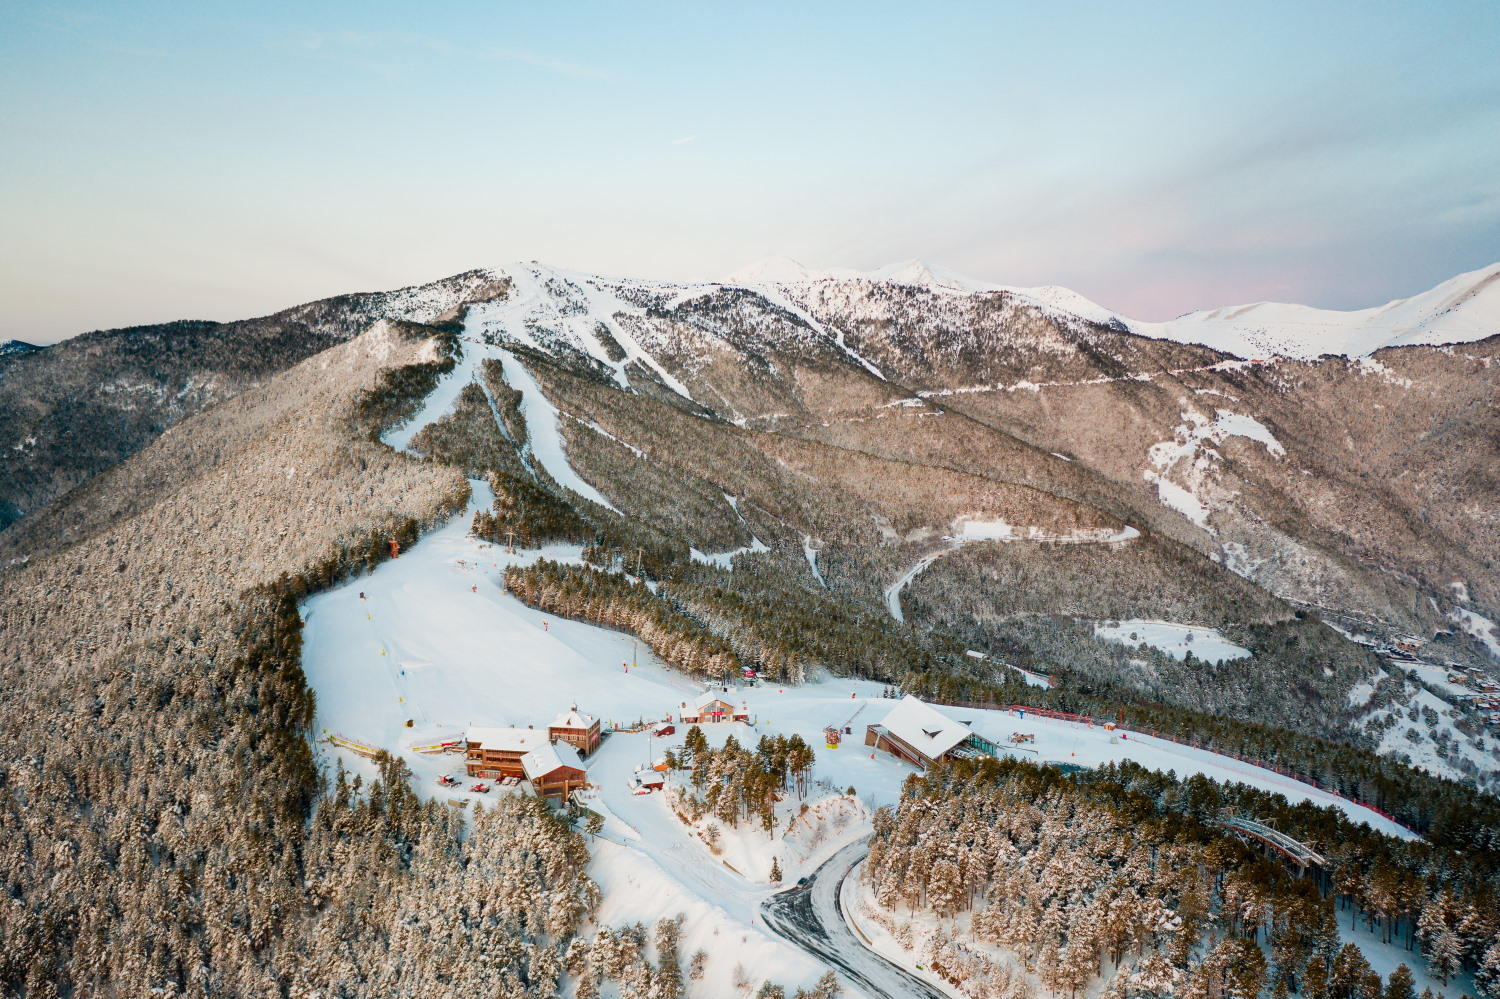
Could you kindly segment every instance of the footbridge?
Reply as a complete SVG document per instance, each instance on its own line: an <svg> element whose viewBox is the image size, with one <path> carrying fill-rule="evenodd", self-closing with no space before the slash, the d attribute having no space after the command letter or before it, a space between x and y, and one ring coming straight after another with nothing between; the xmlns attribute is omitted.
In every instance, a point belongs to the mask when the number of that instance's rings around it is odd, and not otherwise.
<svg viewBox="0 0 1500 999"><path fill-rule="evenodd" d="M1323 868L1327 863L1326 858L1301 842L1263 823L1237 816L1222 816L1214 823L1236 834L1253 839L1285 856L1300 868L1314 867Z"/></svg>

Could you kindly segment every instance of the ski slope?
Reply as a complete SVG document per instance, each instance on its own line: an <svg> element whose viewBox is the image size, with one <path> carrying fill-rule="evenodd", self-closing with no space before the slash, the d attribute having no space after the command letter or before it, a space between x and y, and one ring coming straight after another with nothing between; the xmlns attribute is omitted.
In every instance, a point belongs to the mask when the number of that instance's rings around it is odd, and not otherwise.
<svg viewBox="0 0 1500 999"><path fill-rule="evenodd" d="M434 783L439 773L463 774L462 758L416 751L458 737L470 726L544 726L574 703L609 726L676 716L705 688L666 666L625 634L554 617L523 605L503 588L503 569L543 557L578 565L580 549L562 545L510 554L467 533L473 513L493 502L486 483L474 481L468 509L377 570L305 601L303 667L316 696L318 736L338 734L402 756L412 769L417 793L467 805L480 796L443 790ZM626 785L635 770L684 740L680 726L675 735L659 740L644 732L612 734L588 763L596 807L607 820L593 851L591 874L606 891L601 922L615 924L688 912L683 953L703 947L714 955L709 980L721 994L730 994L736 965L793 987L809 986L824 969L758 921L759 904L776 888L766 882L770 856L777 855L790 882L869 829L854 820L816 835L773 840L748 826L734 832L721 859L675 818L660 793L637 797ZM825 786L808 803L852 786L866 809L895 803L911 766L862 746L865 725L880 721L893 705L876 682L832 678L796 687L733 687L723 696L747 707L752 722L704 726L711 743L733 736L751 746L763 735L801 735L817 752L812 778ZM1016 731L1035 735L1035 743L1010 750L1021 757L1089 766L1129 758L1149 767L1246 783L1301 800L1331 805L1385 833L1410 837L1403 828L1352 802L1261 768L1162 740L1012 712L938 708L1001 745ZM371 775L371 764L356 755L319 746L325 767L337 756L349 769ZM854 729L838 749L825 749L821 731L830 724Z"/></svg>
<svg viewBox="0 0 1500 999"><path fill-rule="evenodd" d="M579 565L580 549L562 545L510 554L467 533L472 514L492 502L487 484L474 479L468 509L374 572L311 598L304 605L304 668L318 699L317 727L403 754L425 782L452 765L452 759L413 753L412 748L452 739L469 726L544 725L574 703L610 725L676 716L704 687L661 663L629 635L554 617L526 606L503 589L503 567L544 557ZM725 698L747 706L753 725L739 726L741 742L767 734L799 734L819 752L813 775L841 789L853 785L869 806L893 803L910 768L862 749L863 726L880 720L893 703L881 698L878 682L831 678L795 687L734 687ZM1121 741L1113 732L1034 716L1025 717L1024 728L1037 734L1034 758L1090 765L1128 758L1147 766L1252 783L1297 799L1337 805L1353 817L1391 834L1403 834L1385 819L1327 792L1229 758L1135 735ZM1008 711L938 708L1002 744L1023 720ZM858 711L856 730L838 750L820 750L824 725L843 725ZM722 740L733 726L707 726L713 738ZM674 743L657 740L649 753Z"/></svg>

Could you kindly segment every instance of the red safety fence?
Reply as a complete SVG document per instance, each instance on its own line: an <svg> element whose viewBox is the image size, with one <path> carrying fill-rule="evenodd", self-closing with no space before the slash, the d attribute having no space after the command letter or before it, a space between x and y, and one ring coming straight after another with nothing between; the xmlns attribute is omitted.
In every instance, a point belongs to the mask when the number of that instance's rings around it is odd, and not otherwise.
<svg viewBox="0 0 1500 999"><path fill-rule="evenodd" d="M1343 799L1368 810L1403 828L1407 828L1388 812L1374 805L1321 784L1315 779L1286 766L1248 756L1224 753L1210 746L1180 737L1174 734L1120 726L1118 731L1144 735L1233 759L1280 775ZM1103 727L1114 720L1019 704L1008 705L965 701L939 701L950 706L989 710L1004 710L1016 713L1023 712L1040 717Z"/></svg>

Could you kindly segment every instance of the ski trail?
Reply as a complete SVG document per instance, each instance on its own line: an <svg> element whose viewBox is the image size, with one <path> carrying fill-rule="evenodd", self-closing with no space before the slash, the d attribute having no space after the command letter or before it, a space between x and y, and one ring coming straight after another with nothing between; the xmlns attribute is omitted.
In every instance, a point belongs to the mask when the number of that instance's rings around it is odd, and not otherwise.
<svg viewBox="0 0 1500 999"><path fill-rule="evenodd" d="M808 535L802 536L804 554L813 575L817 581L825 590L828 586L820 570L818 562L818 550L812 546L812 538Z"/></svg>

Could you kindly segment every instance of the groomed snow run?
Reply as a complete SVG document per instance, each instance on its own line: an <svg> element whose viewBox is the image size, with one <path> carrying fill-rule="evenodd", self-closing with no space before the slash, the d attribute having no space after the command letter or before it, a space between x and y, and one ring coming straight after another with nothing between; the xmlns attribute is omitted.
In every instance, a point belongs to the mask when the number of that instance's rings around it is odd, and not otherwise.
<svg viewBox="0 0 1500 999"><path fill-rule="evenodd" d="M559 423L560 415L525 366L508 350L467 334L461 341L462 352L451 371L443 376L415 415L400 426L382 435L382 441L397 450L408 451L413 438L424 429L452 412L459 394L471 383L479 386L494 410L494 404L483 382L480 365L487 359L501 362L506 381L522 395L520 408L526 423L529 439L523 461L537 460L558 485L614 512L620 512L607 498L579 475L569 462ZM474 307L466 327L484 324L485 304ZM496 415L500 431L506 432Z"/></svg>

